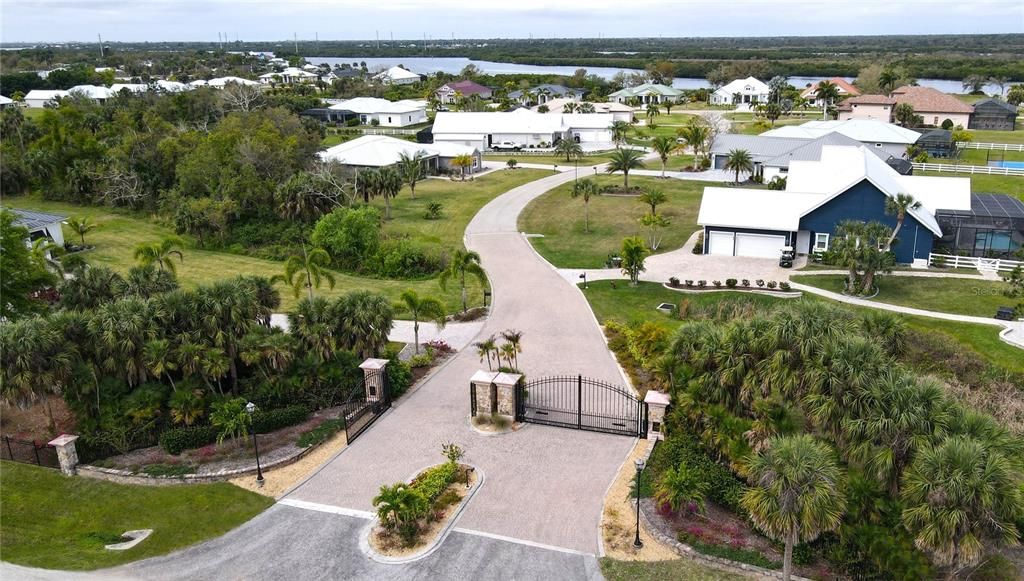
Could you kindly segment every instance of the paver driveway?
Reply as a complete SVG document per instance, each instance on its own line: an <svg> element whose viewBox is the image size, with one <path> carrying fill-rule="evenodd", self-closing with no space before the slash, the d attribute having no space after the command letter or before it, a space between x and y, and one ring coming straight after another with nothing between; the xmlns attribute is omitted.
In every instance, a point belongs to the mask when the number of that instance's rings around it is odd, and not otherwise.
<svg viewBox="0 0 1024 581"><path fill-rule="evenodd" d="M371 500L381 484L407 479L426 466L441 461L441 443L455 441L467 448L466 461L482 469L486 482L461 517L458 527L590 553L598 552L598 531L603 495L633 443L632 438L533 425L507 436L481 436L469 426L468 380L482 364L471 348L464 350L308 481L289 494L287 498L365 511L372 510ZM531 377L559 373L580 373L622 385L623 379L583 296L535 253L516 231L517 215L529 201L553 187L572 179L572 174L555 174L509 191L483 208L467 227L466 245L480 253L492 285L495 300L481 337L513 327L525 332L520 367Z"/></svg>

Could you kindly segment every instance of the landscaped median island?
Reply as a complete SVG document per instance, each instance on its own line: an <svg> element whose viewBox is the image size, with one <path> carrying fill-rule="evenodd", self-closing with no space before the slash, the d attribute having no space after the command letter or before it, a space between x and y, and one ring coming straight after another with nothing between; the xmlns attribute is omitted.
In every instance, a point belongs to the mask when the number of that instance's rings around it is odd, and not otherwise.
<svg viewBox="0 0 1024 581"><path fill-rule="evenodd" d="M64 570L85 570L103 568L167 553L223 534L257 515L272 504L272 500L226 483L165 487L127 485L63 476L58 470L0 461L0 497L3 513L3 526L0 530L0 550L4 561L25 566ZM113 551L105 549L105 545L119 542L123 532L138 529L154 529L149 537L129 550Z"/></svg>

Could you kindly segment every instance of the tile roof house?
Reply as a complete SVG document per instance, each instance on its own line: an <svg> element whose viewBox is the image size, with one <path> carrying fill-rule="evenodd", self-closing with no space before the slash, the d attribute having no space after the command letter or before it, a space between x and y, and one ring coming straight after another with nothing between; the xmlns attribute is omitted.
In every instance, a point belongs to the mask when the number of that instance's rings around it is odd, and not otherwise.
<svg viewBox="0 0 1024 581"><path fill-rule="evenodd" d="M936 218L938 211L971 211L971 183L969 178L904 176L898 173L865 146L823 146L819 161L792 161L785 191L736 188L709 187L704 189L698 220L704 231L705 254L770 258L777 259L783 247L792 245L799 255L826 250L839 224L845 220L878 221L891 227L895 226L896 217L885 212L886 201L900 193L909 193L922 205L908 212L893 250L898 263L926 262L935 242L944 234Z"/></svg>
<svg viewBox="0 0 1024 581"><path fill-rule="evenodd" d="M635 99L643 104L654 103L658 104L666 102L677 102L684 95L683 91L670 86L654 83L645 83L637 86L624 88L609 95L609 99L614 102L623 103Z"/></svg>
<svg viewBox="0 0 1024 581"><path fill-rule="evenodd" d="M895 99L884 95L867 94L849 98L839 104L837 108L839 114L838 119L842 121L853 119L873 119L888 123L892 121L893 109L896 104Z"/></svg>
<svg viewBox="0 0 1024 581"><path fill-rule="evenodd" d="M955 126L968 127L970 123L970 117L974 110L972 106L961 101L955 97L929 87L907 85L893 90L890 96L895 100L897 104L907 103L913 106L915 113L923 117L925 125L940 126L947 119L951 120Z"/></svg>
<svg viewBox="0 0 1024 581"><path fill-rule="evenodd" d="M855 97L861 95L860 90L844 79L839 77L834 77L827 80L836 86L841 100L850 97ZM815 82L800 92L800 97L807 100L810 106L820 106L817 100L816 92L820 82Z"/></svg>
<svg viewBox="0 0 1024 581"><path fill-rule="evenodd" d="M465 97L469 97L474 95L482 99L490 99L492 95L492 90L471 80L463 80L461 81L447 83L439 88L435 93L438 101L443 104L452 104L456 102L458 95Z"/></svg>
<svg viewBox="0 0 1024 581"><path fill-rule="evenodd" d="M999 99L990 98L974 103L974 111L968 126L971 129L994 130L1014 131L1016 119L1018 112L1017 107Z"/></svg>

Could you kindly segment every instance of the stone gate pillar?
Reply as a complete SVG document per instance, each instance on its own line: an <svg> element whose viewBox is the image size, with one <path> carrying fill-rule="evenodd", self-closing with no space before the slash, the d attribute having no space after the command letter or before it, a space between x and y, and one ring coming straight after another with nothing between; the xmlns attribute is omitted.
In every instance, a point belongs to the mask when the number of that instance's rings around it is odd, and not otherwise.
<svg viewBox="0 0 1024 581"><path fill-rule="evenodd" d="M646 394L644 401L648 407L647 422L647 434L648 439L653 439L664 440L664 418L666 409L670 403L670 396L663 392L649 390Z"/></svg>
<svg viewBox="0 0 1024 581"><path fill-rule="evenodd" d="M364 386L366 393L366 402L377 402L383 398L386 378L386 366L389 360L385 359L367 358L359 367L364 371Z"/></svg>
<svg viewBox="0 0 1024 581"><path fill-rule="evenodd" d="M517 408L516 391L516 387L523 375L511 373L498 373L491 381L496 386L497 410L498 415L508 416L514 422Z"/></svg>
<svg viewBox="0 0 1024 581"><path fill-rule="evenodd" d="M78 458L75 443L78 438L77 435L64 434L47 443L54 446L56 450L61 470L65 475L72 476L76 475L77 471Z"/></svg>

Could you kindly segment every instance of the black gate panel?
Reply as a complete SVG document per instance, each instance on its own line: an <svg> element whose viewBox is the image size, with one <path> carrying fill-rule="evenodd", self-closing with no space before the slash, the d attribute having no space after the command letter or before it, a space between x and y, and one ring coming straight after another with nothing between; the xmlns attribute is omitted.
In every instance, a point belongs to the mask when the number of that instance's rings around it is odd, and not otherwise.
<svg viewBox="0 0 1024 581"><path fill-rule="evenodd" d="M518 385L518 406L516 419L520 421L606 433L646 437L646 404L626 389L603 381L577 375L542 377Z"/></svg>
<svg viewBox="0 0 1024 581"><path fill-rule="evenodd" d="M345 421L346 438L349 445L391 407L390 389L386 372L381 369L367 373L357 389L350 394L348 401L342 405L342 416Z"/></svg>

